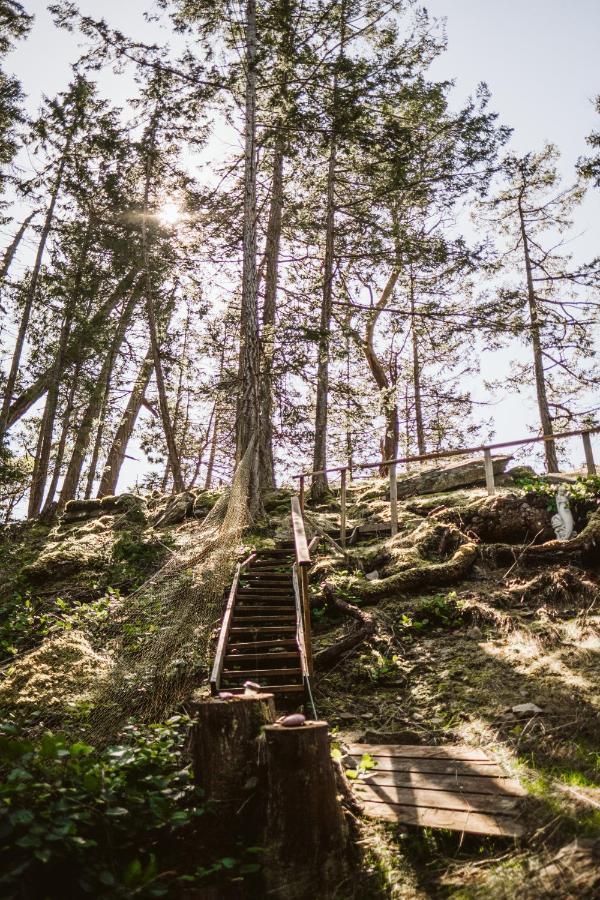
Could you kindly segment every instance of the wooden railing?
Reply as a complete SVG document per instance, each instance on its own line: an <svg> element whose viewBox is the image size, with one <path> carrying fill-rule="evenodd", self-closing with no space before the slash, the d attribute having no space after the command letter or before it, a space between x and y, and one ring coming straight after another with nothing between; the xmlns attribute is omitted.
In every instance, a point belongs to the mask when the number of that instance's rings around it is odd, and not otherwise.
<svg viewBox="0 0 600 900"><path fill-rule="evenodd" d="M600 432L600 426L591 428L527 438L467 448L436 452L382 461L358 463L353 465L352 469L363 469L384 468L388 469L390 489L390 522L392 535L396 534L398 529L397 485L397 464L430 461L482 453L487 491L489 495L495 495L495 484L492 451L544 442L548 442L575 437L581 437L583 445L588 475L593 475L597 473L590 436ZM304 511L306 487L306 479L317 475L335 473L340 473L340 542L342 547L346 547L346 534L347 512L346 495L348 474L352 472L348 466L339 466L316 471L299 473L291 477L299 480L299 503L301 515Z"/></svg>
<svg viewBox="0 0 600 900"><path fill-rule="evenodd" d="M317 538L308 546L305 529L303 515L298 496L291 499L291 513L295 552L295 562L293 568L293 577L297 617L297 639L301 657L302 673L305 682L310 679L313 673L313 666L309 596L308 589L308 571L311 565L310 549L315 545Z"/></svg>
<svg viewBox="0 0 600 900"><path fill-rule="evenodd" d="M211 692L214 696L219 692L221 679L224 663L227 644L232 622L237 592L241 576L245 570L256 557L256 553L252 553L249 557L237 565L231 588L229 593L225 611L222 622L210 678L210 684Z"/></svg>

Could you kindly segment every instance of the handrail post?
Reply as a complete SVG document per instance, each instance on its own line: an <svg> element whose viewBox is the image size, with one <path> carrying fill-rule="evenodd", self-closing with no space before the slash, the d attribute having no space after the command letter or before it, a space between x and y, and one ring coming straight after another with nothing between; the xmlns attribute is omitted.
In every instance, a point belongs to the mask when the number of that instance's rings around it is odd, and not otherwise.
<svg viewBox="0 0 600 900"><path fill-rule="evenodd" d="M301 475L299 479L299 495L300 507L302 514L304 514L305 498L305 476Z"/></svg>
<svg viewBox="0 0 600 900"><path fill-rule="evenodd" d="M397 476L396 465L394 462L389 468L390 496L391 535L393 536L397 534L398 530L398 518L397 495Z"/></svg>
<svg viewBox="0 0 600 900"><path fill-rule="evenodd" d="M345 550L346 544L346 497L347 475L347 469L343 468L341 472L340 499L340 544Z"/></svg>
<svg viewBox="0 0 600 900"><path fill-rule="evenodd" d="M584 431L581 435L583 443L586 462L587 474L590 475L595 475L597 472L592 449L590 432Z"/></svg>
<svg viewBox="0 0 600 900"><path fill-rule="evenodd" d="M495 486L493 462L490 448L484 448L484 464L487 493L491 496L495 495Z"/></svg>

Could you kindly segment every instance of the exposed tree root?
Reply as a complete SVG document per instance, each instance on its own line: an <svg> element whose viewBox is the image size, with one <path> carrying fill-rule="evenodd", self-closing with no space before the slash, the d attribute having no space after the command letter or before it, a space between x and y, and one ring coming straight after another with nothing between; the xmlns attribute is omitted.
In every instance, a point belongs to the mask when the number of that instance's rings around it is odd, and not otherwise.
<svg viewBox="0 0 600 900"><path fill-rule="evenodd" d="M353 618L359 622L359 626L339 641L315 654L314 660L315 666L318 670L323 670L339 660L344 654L353 649L375 633L376 627L375 622L372 616L355 606L346 602L336 595L332 585L324 583L323 592L327 608Z"/></svg>
<svg viewBox="0 0 600 900"><path fill-rule="evenodd" d="M452 584L464 577L471 569L478 555L478 546L474 543L468 542L459 547L448 560L437 563L429 563L424 561L405 570L376 581L361 581L360 588L361 595L365 601L374 600L395 595L411 590Z"/></svg>
<svg viewBox="0 0 600 900"><path fill-rule="evenodd" d="M600 563L600 512L594 512L590 516L587 524L580 534L568 541L552 540L542 544L520 547L499 543L492 544L482 549L482 556L489 561L503 563L511 559L525 564L558 563L564 562L585 563L594 565Z"/></svg>
<svg viewBox="0 0 600 900"><path fill-rule="evenodd" d="M588 604L600 599L600 587L582 572L567 566L544 570L526 581L520 579L508 585L508 591L517 597L519 601L526 604L547 605L554 607L577 607L584 603Z"/></svg>

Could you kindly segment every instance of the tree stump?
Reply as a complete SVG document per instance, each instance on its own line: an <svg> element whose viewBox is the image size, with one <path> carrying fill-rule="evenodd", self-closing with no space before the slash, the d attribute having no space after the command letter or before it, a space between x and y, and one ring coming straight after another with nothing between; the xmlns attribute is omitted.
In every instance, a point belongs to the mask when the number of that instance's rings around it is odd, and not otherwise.
<svg viewBox="0 0 600 900"><path fill-rule="evenodd" d="M330 753L327 722L312 722L296 728L287 728L280 725L270 725L265 728L267 765L267 817L265 839L265 885L267 895L278 900L305 900L317 896L321 899L343 895L339 887L348 875L347 832L341 807L337 797L335 775Z"/></svg>
<svg viewBox="0 0 600 900"><path fill-rule="evenodd" d="M220 805L218 811L221 816L229 812L236 814L240 808L257 789L259 778L259 758L263 728L276 719L273 694L237 695L229 699L207 699L195 705L196 721L192 728L191 747L195 780L204 791L207 799Z"/></svg>

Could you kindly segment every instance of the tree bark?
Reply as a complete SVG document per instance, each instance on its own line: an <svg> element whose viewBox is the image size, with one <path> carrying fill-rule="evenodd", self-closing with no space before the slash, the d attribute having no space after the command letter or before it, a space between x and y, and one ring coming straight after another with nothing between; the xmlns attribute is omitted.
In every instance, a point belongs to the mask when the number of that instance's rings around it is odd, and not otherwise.
<svg viewBox="0 0 600 900"><path fill-rule="evenodd" d="M26 230L30 223L37 213L35 210L23 221L11 243L5 252L0 267L0 280L4 280L8 274L11 265Z"/></svg>
<svg viewBox="0 0 600 900"><path fill-rule="evenodd" d="M257 53L256 8L255 0L247 0L245 30L246 87L245 92L245 140L242 292L240 324L240 342L238 376L239 384L236 418L236 461L240 461L253 442L255 450L250 474L248 502L251 515L257 514L262 508L260 479L261 473L258 463L258 438L260 414L260 348L258 328L256 255L257 251L256 220L256 87L257 81L256 58Z"/></svg>
<svg viewBox="0 0 600 900"><path fill-rule="evenodd" d="M527 284L527 293L530 318L530 331L533 356L537 401L543 435L553 435L553 426L548 403L541 342L541 334L537 302L534 285L528 236L522 204L519 198L518 207L523 244ZM555 441L547 441L544 445L547 469L549 473L557 473L559 469Z"/></svg>
<svg viewBox="0 0 600 900"><path fill-rule="evenodd" d="M318 352L313 471L321 473L313 476L311 486L311 498L317 502L323 499L328 491L328 479L325 470L327 466L327 446L330 332L332 309L334 271L335 231L335 189L337 158L337 136L335 124L336 110L338 99L338 77L336 71L333 84L333 108L326 194L326 223L324 268Z"/></svg>
<svg viewBox="0 0 600 900"><path fill-rule="evenodd" d="M153 347L149 347L131 392L125 409L109 450L103 471L97 495L98 498L115 494L120 473L129 441L133 433L136 423L154 367Z"/></svg>
<svg viewBox="0 0 600 900"><path fill-rule="evenodd" d="M283 164L284 160L283 137L279 133L274 153L270 208L266 242L266 266L262 337L262 360L261 405L259 439L259 460L261 485L263 489L273 489L275 485L275 478L273 448L273 367L275 336L275 326L279 263L282 223L283 195Z"/></svg>
<svg viewBox="0 0 600 900"><path fill-rule="evenodd" d="M415 419L418 451L419 455L426 455L426 446L423 413L421 387L421 366L419 350L418 336L416 326L414 276L411 270L410 277L410 297L411 319L412 352L413 362L413 382L415 413Z"/></svg>
<svg viewBox="0 0 600 900"><path fill-rule="evenodd" d="M267 771L267 820L264 847L266 894L276 900L301 900L318 895L322 899L347 896L341 885L348 879L348 837L341 806L338 801L335 775L330 752L328 727L326 722L308 722L301 727L290 728L276 724L265 727Z"/></svg>
<svg viewBox="0 0 600 900"><path fill-rule="evenodd" d="M255 776L258 756L258 742L261 736L263 727L273 722L275 717L274 695L268 694L240 695L225 699L215 698L199 702L195 709L196 716L193 728L191 748L194 765L195 779L205 792L207 799L223 805L235 804L245 796L247 781Z"/></svg>

